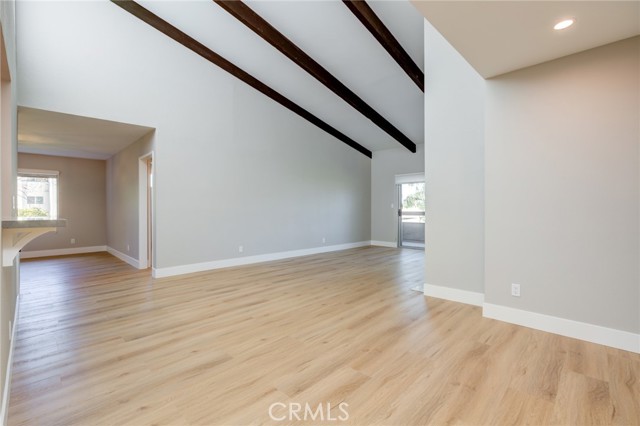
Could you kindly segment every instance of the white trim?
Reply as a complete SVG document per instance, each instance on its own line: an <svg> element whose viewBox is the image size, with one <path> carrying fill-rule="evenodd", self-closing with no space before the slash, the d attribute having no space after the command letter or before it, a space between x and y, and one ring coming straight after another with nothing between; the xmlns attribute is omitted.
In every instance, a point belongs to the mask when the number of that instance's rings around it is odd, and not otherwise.
<svg viewBox="0 0 640 426"><path fill-rule="evenodd" d="M19 168L17 172L18 175L37 176L47 176L56 177L60 175L60 172L55 170L51 170L29 169L25 169Z"/></svg>
<svg viewBox="0 0 640 426"><path fill-rule="evenodd" d="M154 278L160 278L224 268L272 261L323 253L350 249L372 245L370 241L359 242L297 250L242 257L219 260L185 265L161 268L153 268L152 273Z"/></svg>
<svg viewBox="0 0 640 426"><path fill-rule="evenodd" d="M369 245L376 246L393 248L397 248L397 242L393 242L383 241L372 240Z"/></svg>
<svg viewBox="0 0 640 426"><path fill-rule="evenodd" d="M424 286L424 294L427 296L463 303L478 306L483 306L484 300L484 294L482 293L448 287L433 285L425 283Z"/></svg>
<svg viewBox="0 0 640 426"><path fill-rule="evenodd" d="M425 173L424 172L420 173L401 174L395 175L395 181L396 185L400 184L411 183L416 183L425 182Z"/></svg>
<svg viewBox="0 0 640 426"><path fill-rule="evenodd" d="M143 269L145 268L140 268L140 263L138 260L131 257L111 247L107 246L106 251L123 261L138 269Z"/></svg>
<svg viewBox="0 0 640 426"><path fill-rule="evenodd" d="M107 246L90 246L88 247L78 247L62 249L39 250L37 251L24 251L20 252L20 258L24 259L68 255L99 252L107 251Z"/></svg>
<svg viewBox="0 0 640 426"><path fill-rule="evenodd" d="M576 321L528 311L487 303L483 304L483 316L486 317L539 330L608 346L640 354L640 335L629 332Z"/></svg>
<svg viewBox="0 0 640 426"><path fill-rule="evenodd" d="M145 269L148 267L147 240L147 227L148 229L147 220L147 191L148 187L147 182L147 160L151 158L152 164L155 164L154 153L155 152L151 151L138 158L138 238L139 252L138 269ZM153 206L153 187L152 189L152 205L151 209L152 219L152 225L154 220L153 215L154 211ZM153 178L155 179L155 169ZM153 254L153 246L152 251Z"/></svg>
<svg viewBox="0 0 640 426"><path fill-rule="evenodd" d="M19 293L16 297L15 309L11 333L11 339L6 369L2 400L2 405L0 411L0 418L2 421L2 425L6 424L8 413L8 406L10 395L10 391L12 374L13 356L18 319L19 315L20 296Z"/></svg>

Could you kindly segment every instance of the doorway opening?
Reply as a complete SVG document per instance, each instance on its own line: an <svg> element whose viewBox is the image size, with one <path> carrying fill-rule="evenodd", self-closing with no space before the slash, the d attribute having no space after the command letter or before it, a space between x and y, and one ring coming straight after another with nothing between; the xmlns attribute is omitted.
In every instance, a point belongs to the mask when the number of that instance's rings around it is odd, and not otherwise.
<svg viewBox="0 0 640 426"><path fill-rule="evenodd" d="M404 182L397 184L398 191L398 247L402 247L418 249L425 249L425 182L424 181Z"/></svg>
<svg viewBox="0 0 640 426"><path fill-rule="evenodd" d="M154 243L153 239L154 219L154 199L153 195L154 177L153 151L143 156L139 157L139 247L139 269L153 268L153 251Z"/></svg>

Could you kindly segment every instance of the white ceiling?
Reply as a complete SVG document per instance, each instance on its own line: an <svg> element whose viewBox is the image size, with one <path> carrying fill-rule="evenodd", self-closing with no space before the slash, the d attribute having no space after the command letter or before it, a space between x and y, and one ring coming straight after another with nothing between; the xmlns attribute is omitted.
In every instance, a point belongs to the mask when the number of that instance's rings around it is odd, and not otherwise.
<svg viewBox="0 0 640 426"><path fill-rule="evenodd" d="M428 20L485 79L491 77L634 36L640 35L640 1L422 1L412 0L414 4ZM577 22L571 27L561 31L553 30L553 25L566 18L574 18Z"/></svg>
<svg viewBox="0 0 640 426"><path fill-rule="evenodd" d="M368 1L370 5L419 66L423 68L423 14L467 60L480 74L486 78L640 34L640 1L415 1L398 0L394 1ZM423 94L341 1L266 1L248 0L248 5L323 66L417 144L423 143ZM400 147L400 144L274 48L210 0L180 1L145 0L142 5L253 75L329 124L372 151ZM19 110L19 151L96 158L107 158L152 129L145 127L25 108ZM564 17L573 17L577 20L574 26L560 33L552 29L553 24Z"/></svg>
<svg viewBox="0 0 640 426"><path fill-rule="evenodd" d="M107 159L154 129L147 127L104 120L30 108L18 107L18 151L24 153L40 154L95 159Z"/></svg>
<svg viewBox="0 0 640 426"><path fill-rule="evenodd" d="M341 1L246 1L250 7L330 72L417 144L423 143L423 94L382 47ZM370 150L376 150L401 147L400 144L268 43L210 0L184 2L147 0L140 2L143 6L180 29ZM423 17L406 0L381 10L381 18L388 22L401 19L395 26L412 28L404 31L399 38L413 40L405 49L414 54L423 50ZM421 57L414 57L415 62L422 62ZM412 19L406 22L407 14Z"/></svg>
<svg viewBox="0 0 640 426"><path fill-rule="evenodd" d="M248 5L330 72L408 137L416 144L423 144L423 94L371 34L341 1L306 1L247 1ZM140 4L238 66L370 150L377 150L403 147L398 142L220 7L210 0L178 1L140 0ZM99 120L77 118L82 124L75 133L70 132L76 124L70 125L71 116L25 110L21 112L20 133L20 149L24 152L50 150L56 153L70 153L98 158L110 155L117 144L126 142L128 128L106 126ZM423 69L423 16L406 0L368 3L374 10L419 66ZM110 136L110 130L118 133Z"/></svg>

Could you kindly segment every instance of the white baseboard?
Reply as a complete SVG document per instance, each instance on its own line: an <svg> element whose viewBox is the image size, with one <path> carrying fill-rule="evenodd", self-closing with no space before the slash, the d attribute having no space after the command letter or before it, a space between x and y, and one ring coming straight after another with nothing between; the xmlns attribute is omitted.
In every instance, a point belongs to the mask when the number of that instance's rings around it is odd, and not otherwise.
<svg viewBox="0 0 640 426"><path fill-rule="evenodd" d="M2 422L1 425L6 425L8 416L8 407L10 395L12 371L14 349L18 318L19 317L20 295L17 295L13 322L11 331L9 351L6 369L5 380L2 398L2 405L0 411L0 418Z"/></svg>
<svg viewBox="0 0 640 426"><path fill-rule="evenodd" d="M640 335L620 330L595 325L543 314L487 303L483 303L483 316L494 319L531 328L564 336L604 345L640 354Z"/></svg>
<svg viewBox="0 0 640 426"><path fill-rule="evenodd" d="M46 257L78 254L100 252L108 250L106 246L91 246L87 247L77 247L62 249L56 249L33 251L24 251L20 252L20 258L24 259Z"/></svg>
<svg viewBox="0 0 640 426"><path fill-rule="evenodd" d="M107 247L106 250L108 252L114 256L125 262L138 269L140 269L140 263L138 260L131 257L111 247Z"/></svg>
<svg viewBox="0 0 640 426"><path fill-rule="evenodd" d="M484 302L484 294L465 290L428 284L424 283L424 295L428 296L453 301L478 306L482 306Z"/></svg>
<svg viewBox="0 0 640 426"><path fill-rule="evenodd" d="M160 278L224 268L272 261L323 253L362 247L371 245L370 241L359 242L297 250L234 258L184 265L160 268L153 268L152 274L154 278Z"/></svg>
<svg viewBox="0 0 640 426"><path fill-rule="evenodd" d="M369 245L376 246L393 248L397 248L397 243L395 242L382 241L372 240Z"/></svg>

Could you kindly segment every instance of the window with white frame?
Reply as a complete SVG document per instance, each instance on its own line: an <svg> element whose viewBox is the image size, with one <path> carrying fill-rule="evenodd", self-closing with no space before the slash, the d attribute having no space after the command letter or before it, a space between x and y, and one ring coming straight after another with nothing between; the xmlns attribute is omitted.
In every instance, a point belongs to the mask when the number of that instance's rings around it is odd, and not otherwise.
<svg viewBox="0 0 640 426"><path fill-rule="evenodd" d="M58 213L58 184L59 172L55 171L37 170L27 170L21 169L18 171L17 188L17 199L18 217L27 219L44 218L57 219Z"/></svg>

